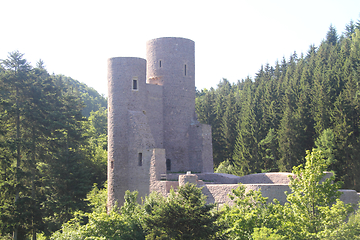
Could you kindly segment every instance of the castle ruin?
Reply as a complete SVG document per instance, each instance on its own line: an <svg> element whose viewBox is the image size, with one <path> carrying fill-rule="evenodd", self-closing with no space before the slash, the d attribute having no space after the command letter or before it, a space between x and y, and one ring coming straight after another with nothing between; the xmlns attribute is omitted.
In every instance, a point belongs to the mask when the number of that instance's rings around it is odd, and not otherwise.
<svg viewBox="0 0 360 240"><path fill-rule="evenodd" d="M109 93L108 102L108 164L109 204L113 205L115 200L121 204L125 190L138 190L141 198L153 190L161 187L164 183L159 181L164 180L168 172L213 172L211 129L209 125L200 124L196 119L195 108L195 46L192 40L181 38L160 38L147 41L147 59L128 57L120 57L108 59L108 89Z"/></svg>
<svg viewBox="0 0 360 240"><path fill-rule="evenodd" d="M269 197L269 201L276 197L280 202L286 202L284 191L289 191L288 182L288 173L270 173L254 174L242 177L227 174L213 173L212 139L210 125L198 123L195 112L195 43L190 39L169 37L153 39L147 42L146 49L146 59L131 57L117 57L108 59L108 204L110 208L116 203L123 205L125 190L139 191L139 199L154 191L158 191L165 195L169 192L170 188L176 188L187 181L203 186L203 192L207 197L208 202L215 202L222 203L229 202L228 194L241 183L246 184L247 189L261 190L264 197ZM349 190L344 196L350 199L345 202L357 202L359 197L355 191Z"/></svg>

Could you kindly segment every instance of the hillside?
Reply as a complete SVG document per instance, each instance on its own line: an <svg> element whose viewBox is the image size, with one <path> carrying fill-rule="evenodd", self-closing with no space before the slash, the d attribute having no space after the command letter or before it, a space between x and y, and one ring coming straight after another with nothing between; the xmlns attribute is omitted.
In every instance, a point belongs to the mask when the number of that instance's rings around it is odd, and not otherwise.
<svg viewBox="0 0 360 240"><path fill-rule="evenodd" d="M254 79L246 78L232 85L225 78L218 84L217 88L205 89L197 92L196 107L199 121L212 125L214 161L219 171L241 176L246 174L271 171L291 171L293 167L304 162L305 152L315 147L322 149L327 155L331 170L335 171L338 180L344 181L346 188L351 188L360 191L360 176L357 172L360 166L360 138L359 111L360 40L359 23L350 22L341 37L331 25L325 38L318 47L310 46L308 52L304 54L295 53L286 59L276 62L274 66L267 64L261 67Z"/></svg>

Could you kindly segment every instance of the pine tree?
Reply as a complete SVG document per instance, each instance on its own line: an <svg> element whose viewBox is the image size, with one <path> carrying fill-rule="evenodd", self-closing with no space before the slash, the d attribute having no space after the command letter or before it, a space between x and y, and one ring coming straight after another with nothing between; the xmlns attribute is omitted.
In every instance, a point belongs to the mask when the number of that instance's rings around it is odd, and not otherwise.
<svg viewBox="0 0 360 240"><path fill-rule="evenodd" d="M326 42L332 45L336 45L338 41L338 37L339 38L336 30L335 27L334 28L332 24L331 24L328 31L326 35Z"/></svg>
<svg viewBox="0 0 360 240"><path fill-rule="evenodd" d="M355 32L356 26L354 22L353 21L352 19L349 23L349 24L346 25L344 34L346 38L350 39L352 38L352 34L356 33Z"/></svg>
<svg viewBox="0 0 360 240"><path fill-rule="evenodd" d="M145 200L144 207L145 210L144 221L148 234L147 239L216 239L216 233L220 227L216 224L219 214L211 210L216 206L213 204L206 204L205 196L202 194L201 189L194 185L188 183L178 189L176 194L172 189L167 199L154 192Z"/></svg>
<svg viewBox="0 0 360 240"><path fill-rule="evenodd" d="M221 141L223 144L222 148L222 152L223 160L232 162L232 155L234 148L236 136L236 130L237 120L238 110L235 101L235 99L232 92L230 92L230 94L225 98L227 98L226 103L226 108L224 113L222 119L220 127L221 137Z"/></svg>
<svg viewBox="0 0 360 240"><path fill-rule="evenodd" d="M214 107L215 103L215 90L211 87L210 90L204 89L199 97L196 98L196 111L198 118L199 122L206 124L213 125L215 120L215 111Z"/></svg>
<svg viewBox="0 0 360 240"><path fill-rule="evenodd" d="M252 88L253 84L252 84L251 80L247 80L244 89L243 98L247 100L243 102L243 103L240 115L242 117L237 126L237 134L233 156L233 161L234 169L232 173L240 176L261 171L261 163L259 157L258 144L260 140L258 136L259 132L259 128L257 118L257 110L255 106L255 101L256 101L253 97Z"/></svg>
<svg viewBox="0 0 360 240"><path fill-rule="evenodd" d="M26 97L28 92L30 65L23 57L24 56L17 51L9 54L7 59L2 61L2 65L5 70L2 80L5 87L8 91L6 96L8 101L3 102L4 109L7 113L8 120L14 122L14 131L8 130L13 133L7 136L14 136L10 138L13 141L14 147L11 155L14 156L15 167L14 186L15 190L14 203L11 208L14 210L14 217L9 222L14 231L14 239L23 238L24 232L21 226L30 224L25 222L26 217L20 208L22 203L27 200L25 179L24 159L26 149L23 137L23 120L24 110L23 106L26 102Z"/></svg>
<svg viewBox="0 0 360 240"><path fill-rule="evenodd" d="M0 73L0 157L1 163L0 175L1 203L0 212L1 234L14 232L14 238L22 239L31 234L35 240L37 232L43 231L47 234L61 226L62 222L70 219L74 211L85 208L86 204L83 200L91 186L88 168L91 164L90 159L85 156L88 143L84 137L85 131L82 114L83 105L78 93L48 74L44 67L43 61L38 63L38 68L32 69L19 52L9 53L9 58L3 61Z"/></svg>

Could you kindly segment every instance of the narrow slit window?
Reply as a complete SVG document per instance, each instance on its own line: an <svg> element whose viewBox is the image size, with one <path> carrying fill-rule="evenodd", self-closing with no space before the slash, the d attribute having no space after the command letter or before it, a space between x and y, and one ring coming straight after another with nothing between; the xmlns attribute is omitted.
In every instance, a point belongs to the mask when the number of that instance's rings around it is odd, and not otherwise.
<svg viewBox="0 0 360 240"><path fill-rule="evenodd" d="M132 89L134 90L138 90L138 80L134 78L132 81Z"/></svg>
<svg viewBox="0 0 360 240"><path fill-rule="evenodd" d="M160 69L162 66L162 61L160 59L159 64Z"/></svg>
<svg viewBox="0 0 360 240"><path fill-rule="evenodd" d="M166 159L166 169L167 171L171 171L171 160L170 159Z"/></svg>
<svg viewBox="0 0 360 240"><path fill-rule="evenodd" d="M138 153L138 166L142 166L143 159L142 158L142 153Z"/></svg>
<svg viewBox="0 0 360 240"><path fill-rule="evenodd" d="M184 68L184 74L186 77L187 73L187 65L185 63Z"/></svg>

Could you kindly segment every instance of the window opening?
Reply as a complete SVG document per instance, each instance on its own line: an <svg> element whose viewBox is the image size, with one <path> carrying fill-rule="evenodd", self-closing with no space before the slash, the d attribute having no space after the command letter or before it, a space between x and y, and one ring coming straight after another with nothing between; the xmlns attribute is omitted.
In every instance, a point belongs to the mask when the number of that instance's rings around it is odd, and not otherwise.
<svg viewBox="0 0 360 240"><path fill-rule="evenodd" d="M114 166L114 162L112 161L111 161L111 168L112 170Z"/></svg>
<svg viewBox="0 0 360 240"><path fill-rule="evenodd" d="M187 65L185 63L184 68L184 74L186 77L187 73Z"/></svg>
<svg viewBox="0 0 360 240"><path fill-rule="evenodd" d="M162 66L162 61L160 59L159 64L160 69Z"/></svg>
<svg viewBox="0 0 360 240"><path fill-rule="evenodd" d="M142 158L142 153L138 153L138 166L142 166L143 159Z"/></svg>
<svg viewBox="0 0 360 240"><path fill-rule="evenodd" d="M171 171L171 160L170 159L166 159L166 169L167 171Z"/></svg>
<svg viewBox="0 0 360 240"><path fill-rule="evenodd" d="M138 90L138 80L137 79L133 79L133 84L132 82L133 86L132 84L133 87L133 90Z"/></svg>

